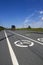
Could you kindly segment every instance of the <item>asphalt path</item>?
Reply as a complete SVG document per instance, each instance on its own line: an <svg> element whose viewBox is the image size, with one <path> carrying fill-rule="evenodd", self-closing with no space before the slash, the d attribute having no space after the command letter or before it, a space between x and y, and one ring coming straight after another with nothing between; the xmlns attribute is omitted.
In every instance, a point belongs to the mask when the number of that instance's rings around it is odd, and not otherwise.
<svg viewBox="0 0 43 65"><path fill-rule="evenodd" d="M19 30L15 31L7 30L2 30L4 31L0 31L0 65L43 65L43 41L39 41L36 39L41 38L43 38L43 34L38 33L30 32L26 30L17 31Z"/></svg>

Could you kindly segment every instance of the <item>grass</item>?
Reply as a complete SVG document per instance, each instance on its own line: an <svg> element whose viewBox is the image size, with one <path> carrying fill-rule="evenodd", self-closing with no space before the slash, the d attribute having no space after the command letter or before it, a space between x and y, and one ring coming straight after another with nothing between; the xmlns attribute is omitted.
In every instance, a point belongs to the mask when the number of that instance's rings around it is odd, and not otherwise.
<svg viewBox="0 0 43 65"><path fill-rule="evenodd" d="M43 32L43 28L17 28L17 30L27 30L32 31Z"/></svg>
<svg viewBox="0 0 43 65"><path fill-rule="evenodd" d="M43 32L43 28L15 28L17 29L13 28L14 29L8 28L8 30L25 30L34 31L39 32ZM7 29L1 26L0 27L0 31L5 29Z"/></svg>
<svg viewBox="0 0 43 65"><path fill-rule="evenodd" d="M4 27L0 26L0 31L6 29Z"/></svg>

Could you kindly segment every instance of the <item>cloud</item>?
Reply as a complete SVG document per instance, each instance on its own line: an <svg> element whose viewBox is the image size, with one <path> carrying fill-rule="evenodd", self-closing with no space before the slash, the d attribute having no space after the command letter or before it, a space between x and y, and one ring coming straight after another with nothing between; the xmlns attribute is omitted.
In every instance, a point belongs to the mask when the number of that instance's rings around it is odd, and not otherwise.
<svg viewBox="0 0 43 65"><path fill-rule="evenodd" d="M43 11L39 11L40 14L43 14Z"/></svg>
<svg viewBox="0 0 43 65"><path fill-rule="evenodd" d="M42 22L43 21L43 17L41 17Z"/></svg>
<svg viewBox="0 0 43 65"><path fill-rule="evenodd" d="M34 22L30 23L30 26L34 28L38 28L42 27L43 29L43 22L41 21L37 21L39 22Z"/></svg>
<svg viewBox="0 0 43 65"><path fill-rule="evenodd" d="M31 16L26 17L25 21L24 22L24 27L27 27L28 26L28 22L32 21L29 19L32 18L34 15L36 11L35 12L30 15Z"/></svg>
<svg viewBox="0 0 43 65"><path fill-rule="evenodd" d="M28 27L29 25L33 28L38 28L42 27L43 29L43 21L39 20L40 21L31 21L25 24L24 27Z"/></svg>
<svg viewBox="0 0 43 65"><path fill-rule="evenodd" d="M24 24L28 22L28 20L27 18L24 22Z"/></svg>
<svg viewBox="0 0 43 65"><path fill-rule="evenodd" d="M40 14L38 14L39 13L39 11L33 13L30 16L26 17L25 21L24 21L24 27L28 27L29 24L31 27L33 27L33 28L39 28L39 27L43 27L43 16L41 14L43 14L43 11L40 11ZM36 16L36 19L34 18L34 19L31 18L33 17ZM36 14L37 13L37 14ZM37 15L37 16L36 15ZM36 20L37 19L37 20Z"/></svg>

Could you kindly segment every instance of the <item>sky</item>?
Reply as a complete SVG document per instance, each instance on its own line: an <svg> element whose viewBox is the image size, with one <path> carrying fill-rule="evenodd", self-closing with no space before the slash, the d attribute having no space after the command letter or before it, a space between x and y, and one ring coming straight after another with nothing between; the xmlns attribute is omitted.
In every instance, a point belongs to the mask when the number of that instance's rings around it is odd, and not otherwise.
<svg viewBox="0 0 43 65"><path fill-rule="evenodd" d="M43 27L43 0L0 0L0 26L8 27L8 28L12 26L10 25L14 25L18 28L24 27L28 27L29 25L34 28L35 26L35 28L39 27Z"/></svg>

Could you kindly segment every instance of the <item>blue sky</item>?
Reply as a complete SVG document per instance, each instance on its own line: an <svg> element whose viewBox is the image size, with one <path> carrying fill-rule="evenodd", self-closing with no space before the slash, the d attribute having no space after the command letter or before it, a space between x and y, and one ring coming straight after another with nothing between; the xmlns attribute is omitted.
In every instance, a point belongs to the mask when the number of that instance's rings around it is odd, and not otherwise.
<svg viewBox="0 0 43 65"><path fill-rule="evenodd" d="M11 27L11 25L15 25L17 27L27 27L29 25L32 27L43 27L43 0L0 0L0 25L7 27Z"/></svg>

